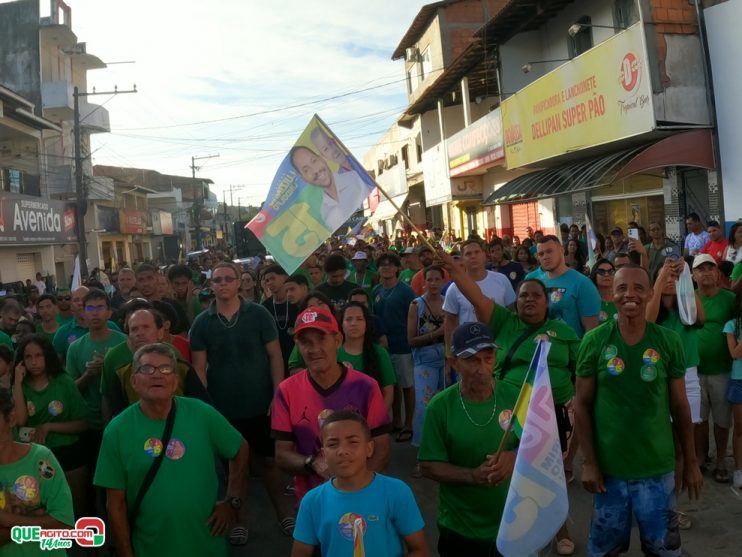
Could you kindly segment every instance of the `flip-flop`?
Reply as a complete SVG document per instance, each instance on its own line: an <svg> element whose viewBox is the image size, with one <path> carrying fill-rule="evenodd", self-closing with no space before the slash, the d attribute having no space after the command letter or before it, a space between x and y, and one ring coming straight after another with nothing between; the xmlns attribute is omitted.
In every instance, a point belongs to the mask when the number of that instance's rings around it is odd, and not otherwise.
<svg viewBox="0 0 742 557"><path fill-rule="evenodd" d="M396 438L396 442L407 442L411 440L413 435L412 431L408 429L403 429L397 434Z"/></svg>
<svg viewBox="0 0 742 557"><path fill-rule="evenodd" d="M246 544L248 540L248 529L241 525L235 525L231 530L229 534L229 544L236 546L241 546Z"/></svg>
<svg viewBox="0 0 742 557"><path fill-rule="evenodd" d="M566 556L574 554L575 550L575 545L573 541L568 538L564 538L557 541L556 547L558 555Z"/></svg>
<svg viewBox="0 0 742 557"><path fill-rule="evenodd" d="M677 517L678 527L681 530L687 530L691 529L692 525L692 521L690 517L686 513L680 512L676 512Z"/></svg>
<svg viewBox="0 0 742 557"><path fill-rule="evenodd" d="M286 517L281 519L279 523L280 528L282 532L285 536L292 537L295 525L295 517Z"/></svg>
<svg viewBox="0 0 742 557"><path fill-rule="evenodd" d="M729 481L729 475L727 470L725 469L716 469L715 473L714 474L714 480L719 483L728 483Z"/></svg>

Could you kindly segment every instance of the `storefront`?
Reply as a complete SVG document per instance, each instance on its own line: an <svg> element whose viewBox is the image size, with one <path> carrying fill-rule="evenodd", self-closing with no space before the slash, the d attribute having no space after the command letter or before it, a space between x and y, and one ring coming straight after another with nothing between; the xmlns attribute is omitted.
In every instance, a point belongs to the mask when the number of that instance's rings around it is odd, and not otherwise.
<svg viewBox="0 0 742 557"><path fill-rule="evenodd" d="M64 282L64 255L77 251L76 212L74 203L70 203L14 193L2 192L0 196L0 280L4 289L7 285L29 279L34 280L37 272L54 278L53 282ZM55 257L55 247L59 247L59 262ZM59 270L63 275L57 276Z"/></svg>

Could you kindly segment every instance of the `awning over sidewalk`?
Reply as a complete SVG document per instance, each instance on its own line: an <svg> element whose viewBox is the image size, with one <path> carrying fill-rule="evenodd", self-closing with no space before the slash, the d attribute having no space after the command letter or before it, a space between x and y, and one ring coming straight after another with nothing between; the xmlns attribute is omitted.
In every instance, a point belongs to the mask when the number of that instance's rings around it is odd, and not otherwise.
<svg viewBox="0 0 742 557"><path fill-rule="evenodd" d="M615 181L640 173L668 166L686 166L710 169L715 168L711 138L711 130L703 129L676 134L651 144L619 151L613 153L550 169L530 173L511 180L490 195L482 205L507 204L583 191L611 184Z"/></svg>
<svg viewBox="0 0 742 557"><path fill-rule="evenodd" d="M367 223L372 225L382 221L390 219L397 215L397 211L392 203L389 199L382 197L382 201L381 201L372 215L368 219ZM399 195L392 198L394 202L401 210L408 197L408 193Z"/></svg>

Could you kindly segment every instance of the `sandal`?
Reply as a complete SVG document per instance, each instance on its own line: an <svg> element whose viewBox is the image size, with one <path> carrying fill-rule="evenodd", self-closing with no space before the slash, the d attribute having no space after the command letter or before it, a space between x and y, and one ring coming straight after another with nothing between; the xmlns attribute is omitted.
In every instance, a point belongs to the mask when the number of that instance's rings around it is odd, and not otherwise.
<svg viewBox="0 0 742 557"><path fill-rule="evenodd" d="M714 474L714 480L719 483L728 483L729 481L729 474L727 470L725 469L719 469L717 468Z"/></svg>
<svg viewBox="0 0 742 557"><path fill-rule="evenodd" d="M403 429L397 434L396 438L396 442L401 442L399 443L411 441L413 434L412 430L407 429Z"/></svg>
<svg viewBox="0 0 742 557"><path fill-rule="evenodd" d="M686 513L680 512L676 512L677 517L678 527L681 530L689 530L692 526L692 522L690 517Z"/></svg>
<svg viewBox="0 0 742 557"><path fill-rule="evenodd" d="M295 525L295 517L285 517L279 521L279 526L282 532L285 536L292 537Z"/></svg>
<svg viewBox="0 0 742 557"><path fill-rule="evenodd" d="M246 544L248 540L248 529L241 525L235 525L231 530L228 538L231 545L237 546L241 546Z"/></svg>
<svg viewBox="0 0 742 557"><path fill-rule="evenodd" d="M570 538L564 538L557 541L556 547L558 555L566 556L574 554L575 550L575 544Z"/></svg>

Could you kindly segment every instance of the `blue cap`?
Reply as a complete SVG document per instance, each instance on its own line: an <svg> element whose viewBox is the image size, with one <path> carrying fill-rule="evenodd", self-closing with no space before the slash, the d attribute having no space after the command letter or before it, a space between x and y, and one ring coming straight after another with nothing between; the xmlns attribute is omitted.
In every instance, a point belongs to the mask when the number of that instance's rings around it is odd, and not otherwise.
<svg viewBox="0 0 742 557"><path fill-rule="evenodd" d="M484 323L478 322L470 322L458 326L453 333L452 338L452 352L456 357L465 359L471 357L481 350L497 347L493 339L489 329Z"/></svg>

